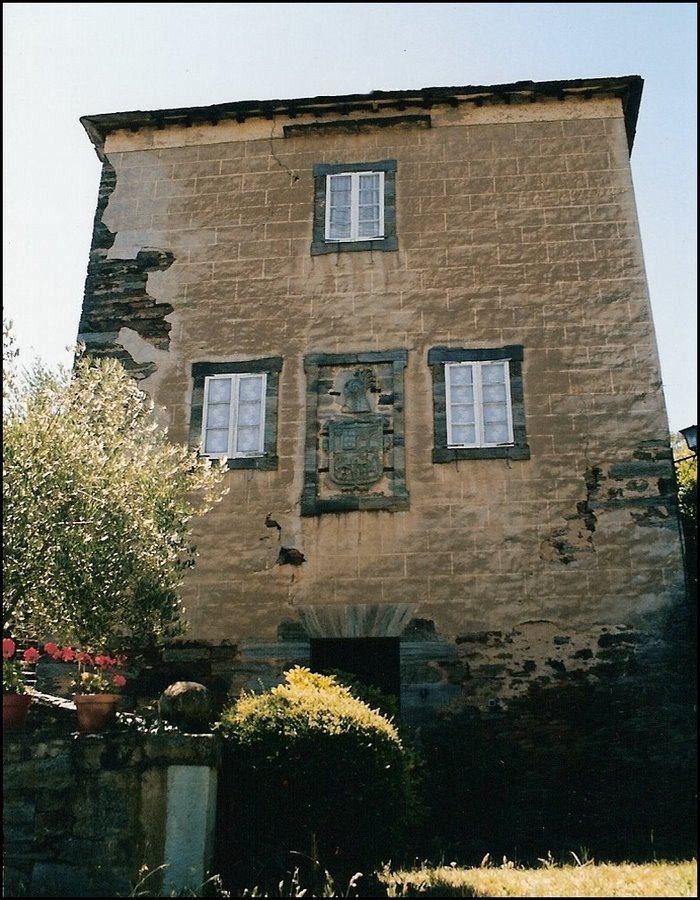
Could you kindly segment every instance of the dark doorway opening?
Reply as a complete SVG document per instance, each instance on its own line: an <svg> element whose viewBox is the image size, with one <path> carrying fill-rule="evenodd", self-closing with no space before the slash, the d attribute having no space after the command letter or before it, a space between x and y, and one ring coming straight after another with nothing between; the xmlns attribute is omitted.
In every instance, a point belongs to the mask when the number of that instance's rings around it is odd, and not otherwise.
<svg viewBox="0 0 700 900"><path fill-rule="evenodd" d="M360 682L374 687L396 698L398 704L400 697L400 643L398 637L392 638L383 637L379 638L322 638L310 639L311 669L322 674L334 670L340 670L355 676Z"/></svg>

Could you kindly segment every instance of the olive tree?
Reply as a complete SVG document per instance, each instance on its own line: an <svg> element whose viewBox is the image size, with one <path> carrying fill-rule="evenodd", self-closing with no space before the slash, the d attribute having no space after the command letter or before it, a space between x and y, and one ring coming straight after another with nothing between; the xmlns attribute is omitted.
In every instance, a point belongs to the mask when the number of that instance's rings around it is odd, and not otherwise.
<svg viewBox="0 0 700 900"><path fill-rule="evenodd" d="M52 639L93 648L128 639L132 646L148 646L183 632L185 620L179 591L185 569L193 565L197 553L191 541L191 519L210 508L225 493L223 468L198 457L197 452L172 442L155 418L152 402L117 360L108 358L94 359L78 352L72 372L62 368L52 372L37 361L20 376L17 372L11 329L5 324L3 338L3 595L5 631L21 638Z"/></svg>

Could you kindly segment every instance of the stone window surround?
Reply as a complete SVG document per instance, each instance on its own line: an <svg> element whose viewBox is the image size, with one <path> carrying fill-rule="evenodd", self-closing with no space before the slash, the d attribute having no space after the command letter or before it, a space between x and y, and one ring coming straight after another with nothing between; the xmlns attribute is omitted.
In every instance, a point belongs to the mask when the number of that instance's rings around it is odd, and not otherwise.
<svg viewBox="0 0 700 900"><path fill-rule="evenodd" d="M311 247L311 256L341 252L353 252L370 250L383 251L393 251L398 249L398 241L396 233L396 160L384 160L370 163L320 164L313 166L314 188L314 204L313 237ZM362 172L381 171L385 173L384 182L384 224L385 236L381 239L350 241L326 241L325 236L326 208L326 175L334 174Z"/></svg>
<svg viewBox="0 0 700 900"><path fill-rule="evenodd" d="M265 404L264 451L260 456L227 458L227 469L250 469L269 470L278 468L277 442L279 379L283 361L279 356L252 360L221 362L197 362L192 364L192 377L193 385L189 437L190 448L200 448L201 442L205 380L207 376L228 374L267 373Z"/></svg>
<svg viewBox="0 0 700 900"><path fill-rule="evenodd" d="M504 459L522 460L530 458L530 449L526 439L522 367L524 352L522 345L508 345L500 348L470 349L451 347L434 347L429 350L428 363L432 370L433 386L433 409L434 443L432 457L433 463L442 463L462 459ZM500 447L466 448L448 446L445 376L445 363L455 362L505 360L509 360L511 399L514 441L512 445Z"/></svg>
<svg viewBox="0 0 700 900"><path fill-rule="evenodd" d="M304 369L307 375L306 394L306 439L304 481L301 503L301 516L312 516L327 513L370 509L395 511L408 509L409 503L405 471L404 371L408 355L406 350L332 354L318 353L307 355L304 360ZM322 499L318 497L319 474L318 469L318 383L323 366L348 366L381 364L392 363L393 423L393 469L391 474L392 494L385 496L354 494Z"/></svg>

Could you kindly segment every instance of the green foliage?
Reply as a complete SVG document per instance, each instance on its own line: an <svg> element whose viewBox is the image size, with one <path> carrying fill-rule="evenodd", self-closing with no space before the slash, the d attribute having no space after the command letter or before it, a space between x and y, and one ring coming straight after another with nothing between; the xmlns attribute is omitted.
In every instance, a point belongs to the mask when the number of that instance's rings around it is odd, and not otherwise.
<svg viewBox="0 0 700 900"><path fill-rule="evenodd" d="M196 453L169 441L164 429L157 423L150 400L116 359L91 359L79 353L73 372L51 372L37 362L20 380L9 366L4 378L3 439L3 592L5 629L18 636L49 638L86 647L105 647L126 638L133 644L149 644L183 631L183 612L178 592L184 569L194 564L195 549L190 542L190 519L208 508L222 496L223 470L197 458ZM8 361L8 341L4 342L4 358Z"/></svg>
<svg viewBox="0 0 700 900"><path fill-rule="evenodd" d="M29 693L30 689L25 679L26 667L36 663L40 655L35 648L27 648L22 654L18 653L15 642L9 637L3 639L3 694L24 694Z"/></svg>
<svg viewBox="0 0 700 900"><path fill-rule="evenodd" d="M684 520L696 526L697 520L697 458L681 460L677 466L678 491L679 509Z"/></svg>
<svg viewBox="0 0 700 900"><path fill-rule="evenodd" d="M403 835L416 810L411 755L405 751L394 724L354 696L349 688L339 684L333 677L315 674L298 666L285 673L285 682L264 694L245 694L223 712L217 728L227 740L227 775L221 780L231 786L220 800L231 829L232 859L248 859L249 868L230 875L239 886L249 883L271 885L294 866L301 866L306 883L312 883L321 871L327 871L337 883L344 883L358 871L368 872L397 852ZM248 846L238 843L247 837L251 840Z"/></svg>
<svg viewBox="0 0 700 900"><path fill-rule="evenodd" d="M362 681L351 673L341 670L332 669L327 672L333 676L338 683L347 687L355 697L379 712L388 719L393 720L397 719L399 711L398 701L396 697Z"/></svg>
<svg viewBox="0 0 700 900"><path fill-rule="evenodd" d="M27 694L29 690L24 677L24 673L18 662L10 660L3 659L3 693L10 694Z"/></svg>
<svg viewBox="0 0 700 900"><path fill-rule="evenodd" d="M19 355L19 351L15 344L14 337L12 331L12 322L3 319L3 410L7 407L16 393L16 360Z"/></svg>
<svg viewBox="0 0 700 900"><path fill-rule="evenodd" d="M685 548L685 564L689 597L689 601L694 605L697 595L697 455L691 455L686 448L681 454L675 465L676 475L678 505ZM676 435L676 444L680 443L680 435Z"/></svg>

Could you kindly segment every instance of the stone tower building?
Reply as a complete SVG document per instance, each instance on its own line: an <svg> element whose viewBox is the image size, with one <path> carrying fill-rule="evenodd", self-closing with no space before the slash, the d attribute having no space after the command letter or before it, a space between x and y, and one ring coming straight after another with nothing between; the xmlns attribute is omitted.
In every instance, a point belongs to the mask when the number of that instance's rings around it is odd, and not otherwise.
<svg viewBox="0 0 700 900"><path fill-rule="evenodd" d="M629 164L643 82L634 77L408 90L86 116L81 120L104 165L79 334L92 354L117 355L152 397L172 438L227 460L229 493L194 529L200 558L185 582L188 640L168 650L170 660L189 660L228 691L272 684L293 664L349 670L400 697L403 720L425 726L446 710L502 711L531 691L620 677L667 645L667 623L684 599L684 581L669 435Z"/></svg>

